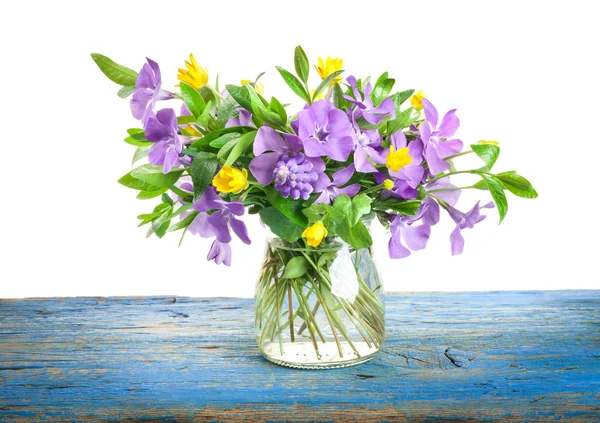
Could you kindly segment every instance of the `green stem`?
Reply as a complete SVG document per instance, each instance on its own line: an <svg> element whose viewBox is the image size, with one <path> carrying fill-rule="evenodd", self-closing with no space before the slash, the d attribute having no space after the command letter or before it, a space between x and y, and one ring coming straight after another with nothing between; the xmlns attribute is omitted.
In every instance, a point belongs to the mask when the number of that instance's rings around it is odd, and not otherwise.
<svg viewBox="0 0 600 423"><path fill-rule="evenodd" d="M425 191L428 193L426 194L439 192L452 191L463 190L468 189L475 188L474 184L470 186L468 186L449 188L441 188L428 191Z"/></svg>
<svg viewBox="0 0 600 423"><path fill-rule="evenodd" d="M451 172L437 176L427 181L428 184L436 181L443 178L458 174L464 174L468 173L480 175L480 174L485 173L480 171L474 170L462 170L464 171L459 171Z"/></svg>
<svg viewBox="0 0 600 423"><path fill-rule="evenodd" d="M288 316L290 331L290 338L292 343L295 342L295 339L293 323L294 316L293 309L292 296L292 292L291 281L288 281L288 312Z"/></svg>
<svg viewBox="0 0 600 423"><path fill-rule="evenodd" d="M449 160L462 156L473 153L473 151L471 150L469 150L444 158L444 160Z"/></svg>

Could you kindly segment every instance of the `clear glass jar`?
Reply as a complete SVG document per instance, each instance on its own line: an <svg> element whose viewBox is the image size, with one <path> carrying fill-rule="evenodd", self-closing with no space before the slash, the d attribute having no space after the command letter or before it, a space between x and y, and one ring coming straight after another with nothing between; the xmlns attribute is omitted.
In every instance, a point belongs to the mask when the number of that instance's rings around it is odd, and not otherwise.
<svg viewBox="0 0 600 423"><path fill-rule="evenodd" d="M260 351L267 360L283 366L309 369L347 367L370 360L381 349L384 337L384 294L380 278L370 249L353 250L337 237L328 237L316 248L306 246L303 240L291 243L277 237L271 237L268 242L266 256L256 288L255 299L256 318L255 323L257 340Z"/></svg>

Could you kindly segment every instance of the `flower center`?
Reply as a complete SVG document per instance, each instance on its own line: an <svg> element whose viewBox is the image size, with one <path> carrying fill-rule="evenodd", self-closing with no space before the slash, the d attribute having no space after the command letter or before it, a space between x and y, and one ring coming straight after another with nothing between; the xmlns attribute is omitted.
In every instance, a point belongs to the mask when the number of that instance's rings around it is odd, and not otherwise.
<svg viewBox="0 0 600 423"><path fill-rule="evenodd" d="M316 139L320 142L326 142L328 137L330 133L326 129L326 127L320 127L316 125L315 124L315 129L314 133L312 137Z"/></svg>
<svg viewBox="0 0 600 423"><path fill-rule="evenodd" d="M396 151L393 146L390 146L390 152L386 159L386 164L387 168L395 172L400 170L404 167L412 163L412 158L409 154L407 146Z"/></svg>

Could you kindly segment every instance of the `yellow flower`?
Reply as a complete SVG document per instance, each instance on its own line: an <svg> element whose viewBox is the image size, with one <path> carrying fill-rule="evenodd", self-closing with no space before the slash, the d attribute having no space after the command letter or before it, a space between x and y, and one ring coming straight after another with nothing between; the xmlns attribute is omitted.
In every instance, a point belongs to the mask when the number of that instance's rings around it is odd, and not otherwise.
<svg viewBox="0 0 600 423"><path fill-rule="evenodd" d="M242 168L241 170L228 166L224 166L213 179L212 184L216 187L217 191L225 193L237 193L247 188L248 186L248 173L246 169Z"/></svg>
<svg viewBox="0 0 600 423"><path fill-rule="evenodd" d="M478 141L478 144L491 145L498 146L499 144L499 142L495 141L482 140Z"/></svg>
<svg viewBox="0 0 600 423"><path fill-rule="evenodd" d="M324 79L328 76L337 71L342 70L343 64L343 60L340 58L336 58L328 57L324 62L322 57L319 57L318 60L319 64L314 66L322 79ZM342 79L341 75L338 75L330 84L332 87L336 82L340 82Z"/></svg>
<svg viewBox="0 0 600 423"><path fill-rule="evenodd" d="M410 101L415 110L419 111L423 109L422 102L422 100L427 96L423 95L423 94L421 90L419 90L419 91L412 96L411 95Z"/></svg>
<svg viewBox="0 0 600 423"><path fill-rule="evenodd" d="M200 66L197 62L192 54L189 55L190 62L186 61L185 60L186 70L179 68L178 71L178 78L179 80L188 84L197 90L201 88L207 83L208 79L208 70Z"/></svg>
<svg viewBox="0 0 600 423"><path fill-rule="evenodd" d="M393 189L394 185L393 181L389 179L385 179L383 183L384 187L386 190L390 190Z"/></svg>
<svg viewBox="0 0 600 423"><path fill-rule="evenodd" d="M401 169L412 162L412 158L409 154L407 146L396 151L395 150L394 146L390 146L390 151L386 159L386 164L387 168L395 172Z"/></svg>
<svg viewBox="0 0 600 423"><path fill-rule="evenodd" d="M204 135L197 130L191 125L185 125L187 126L183 127L183 130L189 134L190 136L201 137Z"/></svg>
<svg viewBox="0 0 600 423"><path fill-rule="evenodd" d="M259 82L259 83L254 84L255 91L259 94L264 94L264 88L263 84ZM251 85L251 81L249 80L244 79L240 82L242 86L247 84Z"/></svg>
<svg viewBox="0 0 600 423"><path fill-rule="evenodd" d="M306 228L302 234L302 237L305 238L308 246L317 247L327 235L327 230L321 221L317 221L311 226Z"/></svg>
<svg viewBox="0 0 600 423"><path fill-rule="evenodd" d="M324 99L324 96L325 94L322 90L316 98L313 98L315 93L316 89L312 89L310 93L310 97L314 99L312 100L320 100Z"/></svg>

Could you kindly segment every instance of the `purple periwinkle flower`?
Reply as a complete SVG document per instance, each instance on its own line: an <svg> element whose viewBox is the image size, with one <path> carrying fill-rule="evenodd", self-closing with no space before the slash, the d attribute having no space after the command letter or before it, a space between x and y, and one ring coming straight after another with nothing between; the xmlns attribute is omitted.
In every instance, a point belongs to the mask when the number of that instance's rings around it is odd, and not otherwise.
<svg viewBox="0 0 600 423"><path fill-rule="evenodd" d="M307 197L311 192L320 192L328 186L330 182L325 172L325 163L319 158L307 157L302 152L302 142L298 136L286 133L279 133L266 125L258 130L253 146L255 156L249 164L249 168L255 178L263 185L269 185L275 178L275 185L284 197L291 196L295 199Z"/></svg>
<svg viewBox="0 0 600 423"><path fill-rule="evenodd" d="M177 117L172 109L162 109L155 115L151 113L146 122L144 132L147 140L154 143L148 153L149 162L154 165L163 166L163 173L167 174L178 162L183 145L189 142L188 138L178 133Z"/></svg>
<svg viewBox="0 0 600 423"><path fill-rule="evenodd" d="M326 156L334 160L343 162L347 160L354 146L352 126L346 114L342 111L338 109L328 100L322 100L314 103L310 106L298 113L298 134L303 143L305 152L307 156L312 158Z"/></svg>
<svg viewBox="0 0 600 423"><path fill-rule="evenodd" d="M348 110L349 119L351 120L354 133L354 164L357 172L368 173L378 172L371 162L379 164L385 163L385 159L378 149L380 147L381 137L377 130L363 130L359 128L352 112Z"/></svg>
<svg viewBox="0 0 600 423"><path fill-rule="evenodd" d="M379 124L380 121L389 115L393 120L395 117L395 104L391 98L387 98L381 102L379 106L375 107L370 97L372 90L372 86L370 82L366 84L363 94L357 89L357 79L353 76L349 76L346 80L352 89L354 97L344 95L344 98L352 103L356 106L355 113L356 119L364 118L368 122L375 125Z"/></svg>
<svg viewBox="0 0 600 423"><path fill-rule="evenodd" d="M405 135L401 130L391 135L390 139L392 148L386 152L386 160L390 175L396 178L403 180L412 188L417 188L422 181L425 171L421 165L423 152L423 143L419 140L415 140L408 143ZM393 158L393 156L403 156L400 161L396 162ZM399 166L399 170L394 168L395 164Z"/></svg>
<svg viewBox="0 0 600 423"><path fill-rule="evenodd" d="M338 171L333 174L333 181L321 194L315 201L315 203L324 203L329 204L340 195L345 194L351 197L355 196L360 190L360 184L352 184L342 188L340 187L347 183L353 175L355 171L354 163Z"/></svg>
<svg viewBox="0 0 600 423"><path fill-rule="evenodd" d="M173 94L165 90L161 89L161 75L159 65L151 59L146 58L147 62L143 66L138 75L135 85L136 89L133 94L130 104L131 110L134 117L141 120L145 124L146 120L153 112L156 101L169 99L173 98Z"/></svg>
<svg viewBox="0 0 600 423"><path fill-rule="evenodd" d="M200 212L188 228L189 232L193 234L198 234L202 237L207 238L214 237L216 238L210 249L207 260L213 260L218 264L223 263L230 266L231 260L231 249L228 244L232 240L230 229L237 235L240 240L246 244L250 244L247 229L243 221L237 219L236 216L243 216L245 208L242 203L237 201L232 202L228 202L222 199L217 193L214 187L208 187L200 200L193 204L193 208L197 211Z"/></svg>
<svg viewBox="0 0 600 423"><path fill-rule="evenodd" d="M207 256L207 261L213 260L217 264L224 264L227 266L231 265L232 252L231 247L229 243L223 243L215 239L212 244L210 248L209 252Z"/></svg>
<svg viewBox="0 0 600 423"><path fill-rule="evenodd" d="M247 110L242 108L238 108L238 116L230 118L227 122L225 126L227 128L231 127L240 126L255 127L255 126L252 120L252 114Z"/></svg>
<svg viewBox="0 0 600 423"><path fill-rule="evenodd" d="M446 209L451 217L456 222L456 227L452 232L450 238L452 255L462 254L464 244L464 239L460 231L467 228L473 228L478 223L485 219L487 217L480 213L481 209L486 208L494 208L495 206L493 202L488 203L483 206L480 206L478 201L473 208L466 213L463 213L451 206L447 204Z"/></svg>
<svg viewBox="0 0 600 423"><path fill-rule="evenodd" d="M443 160L450 156L460 153L463 147L462 141L458 139L450 139L456 132L460 124L459 119L455 116L456 109L451 110L443 117L442 122L438 125L439 117L436 109L429 100L423 98L422 102L425 115L425 119L419 129L421 139L424 145L425 153L424 155L430 170L431 174L436 175L450 168L450 164Z"/></svg>
<svg viewBox="0 0 600 423"><path fill-rule="evenodd" d="M392 222L391 227L391 237L388 246L388 251L391 259L409 257L412 251L422 250L426 247L431 231L431 227L439 222L440 214L439 206L436 201L428 197L423 200L419 209L414 216L397 215ZM402 243L403 239L406 246ZM417 222L422 224L416 225Z"/></svg>

